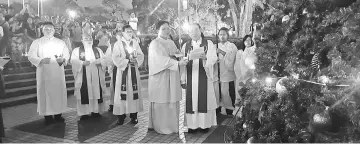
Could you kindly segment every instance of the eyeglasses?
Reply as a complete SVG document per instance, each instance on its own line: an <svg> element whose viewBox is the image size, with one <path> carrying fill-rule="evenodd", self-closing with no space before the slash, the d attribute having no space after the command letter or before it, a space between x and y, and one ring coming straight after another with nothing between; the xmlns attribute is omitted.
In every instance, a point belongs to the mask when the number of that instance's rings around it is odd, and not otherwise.
<svg viewBox="0 0 361 144"><path fill-rule="evenodd" d="M53 31L55 29L53 28L43 28L44 31Z"/></svg>
<svg viewBox="0 0 361 144"><path fill-rule="evenodd" d="M91 38L83 38L83 41L93 41L93 39Z"/></svg>

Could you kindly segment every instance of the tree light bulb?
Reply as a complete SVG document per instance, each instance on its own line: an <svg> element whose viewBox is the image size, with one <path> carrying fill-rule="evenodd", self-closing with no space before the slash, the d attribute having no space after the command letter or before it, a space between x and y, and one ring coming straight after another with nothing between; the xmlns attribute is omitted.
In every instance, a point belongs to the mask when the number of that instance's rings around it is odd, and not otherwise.
<svg viewBox="0 0 361 144"><path fill-rule="evenodd" d="M299 74L293 74L292 76L294 77L292 78L299 79Z"/></svg>
<svg viewBox="0 0 361 144"><path fill-rule="evenodd" d="M141 34L139 30L137 33L137 35L140 35Z"/></svg>
<svg viewBox="0 0 361 144"><path fill-rule="evenodd" d="M252 82L254 83L258 80L256 78L252 78Z"/></svg>
<svg viewBox="0 0 361 144"><path fill-rule="evenodd" d="M318 79L320 79L322 83L328 83L330 79L326 76L322 76Z"/></svg>
<svg viewBox="0 0 361 144"><path fill-rule="evenodd" d="M271 84L272 82L272 78L270 77L266 77L265 81L266 81L267 84Z"/></svg>

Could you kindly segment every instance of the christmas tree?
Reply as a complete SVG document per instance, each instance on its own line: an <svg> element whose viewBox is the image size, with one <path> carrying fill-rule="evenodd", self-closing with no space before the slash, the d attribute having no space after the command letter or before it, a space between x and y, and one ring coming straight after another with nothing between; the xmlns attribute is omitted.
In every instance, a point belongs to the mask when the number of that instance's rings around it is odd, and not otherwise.
<svg viewBox="0 0 361 144"><path fill-rule="evenodd" d="M269 143L273 142L282 143L304 142L311 143L333 143L360 142L360 107L359 90L360 44L359 33L360 27L359 0L271 0L266 2L261 16L259 30L256 35L256 54L258 58L256 64L255 77L248 80L246 85L239 91L241 98L239 105L239 117L234 127L234 132L231 139L235 143L247 142Z"/></svg>

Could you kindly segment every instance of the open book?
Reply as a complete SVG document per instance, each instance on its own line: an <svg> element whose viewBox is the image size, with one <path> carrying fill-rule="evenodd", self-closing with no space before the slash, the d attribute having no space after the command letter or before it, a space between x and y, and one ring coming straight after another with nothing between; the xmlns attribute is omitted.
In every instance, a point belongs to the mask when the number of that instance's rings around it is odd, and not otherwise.
<svg viewBox="0 0 361 144"><path fill-rule="evenodd" d="M3 66L11 60L11 58L9 57L0 57L0 67L5 67Z"/></svg>

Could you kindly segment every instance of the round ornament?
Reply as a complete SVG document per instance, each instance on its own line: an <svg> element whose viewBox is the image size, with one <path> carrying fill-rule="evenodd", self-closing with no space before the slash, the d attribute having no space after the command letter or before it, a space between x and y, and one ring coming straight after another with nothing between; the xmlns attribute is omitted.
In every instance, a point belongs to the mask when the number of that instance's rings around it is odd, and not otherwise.
<svg viewBox="0 0 361 144"><path fill-rule="evenodd" d="M285 15L282 19L282 23L288 22L290 20L290 16L289 15Z"/></svg>
<svg viewBox="0 0 361 144"><path fill-rule="evenodd" d="M333 124L332 123L332 122L330 114L329 107L326 107L325 111L321 113L315 114L313 117L312 122L312 126L314 130L318 131L326 129Z"/></svg>
<svg viewBox="0 0 361 144"><path fill-rule="evenodd" d="M283 78L281 78L281 79L277 81L276 86L276 92L279 94L283 94L287 93L287 88L283 85L285 80L288 78L285 77Z"/></svg>
<svg viewBox="0 0 361 144"><path fill-rule="evenodd" d="M254 137L250 137L247 141L247 144L256 143L256 139Z"/></svg>

